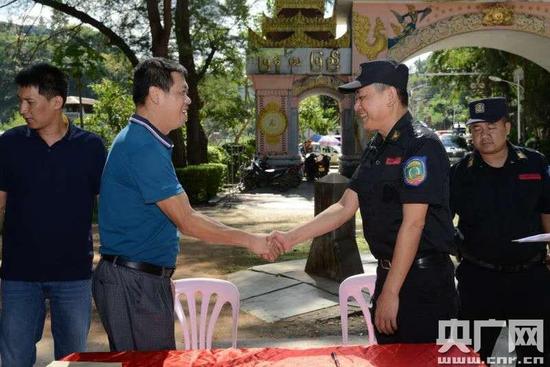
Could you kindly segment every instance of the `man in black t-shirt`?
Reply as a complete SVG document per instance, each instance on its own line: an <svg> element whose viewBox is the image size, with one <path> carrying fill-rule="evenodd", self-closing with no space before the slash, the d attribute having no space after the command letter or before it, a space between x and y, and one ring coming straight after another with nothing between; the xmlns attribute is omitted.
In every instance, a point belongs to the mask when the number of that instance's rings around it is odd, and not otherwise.
<svg viewBox="0 0 550 367"><path fill-rule="evenodd" d="M2 237L2 265L0 270L2 299L0 318L0 349L1 365L5 367L32 367L36 358L36 343L41 339L46 315L46 300L49 300L55 359L59 359L71 353L85 351L91 316L91 282L93 251L91 225L95 198L99 191L101 176L106 157L105 147L98 136L74 126L62 113L67 94L67 82L62 70L47 64L36 64L20 72L15 80L18 87L19 111L27 124L6 131L0 138L0 218L5 219Z"/></svg>
<svg viewBox="0 0 550 367"><path fill-rule="evenodd" d="M429 129L413 123L413 119L408 110L408 97L407 93L408 67L389 61L372 61L361 65L361 73L355 81L339 87L340 91L347 93L355 92L355 111L362 120L364 129L377 132L364 152L359 166L340 200L310 221L288 232L275 232L271 235L288 249L304 240L321 235L338 227L349 220L360 208L363 221L364 234L372 253L378 260L376 288L373 298L373 317L376 328L376 337L379 343L434 343L438 337L438 321L457 317L457 298L454 283L454 268L449 256L452 251L452 226L449 205L449 162L441 142Z"/></svg>
<svg viewBox="0 0 550 367"><path fill-rule="evenodd" d="M451 210L459 216L458 227L463 238L458 250L462 259L457 269L457 275L462 317L469 320L495 320L528 319L545 320L546 353L550 352L548 348L550 315L550 271L544 264L546 253L546 243L516 243L512 240L550 231L550 180L547 160L540 152L513 145L506 140L511 128L508 116L506 100L502 96L474 101L469 104L470 118L468 122L475 150L451 168ZM490 356L501 329L496 327L481 329L481 356L484 360ZM525 347L517 346L516 350L519 358L541 355L536 347ZM548 355L546 363L550 363Z"/></svg>

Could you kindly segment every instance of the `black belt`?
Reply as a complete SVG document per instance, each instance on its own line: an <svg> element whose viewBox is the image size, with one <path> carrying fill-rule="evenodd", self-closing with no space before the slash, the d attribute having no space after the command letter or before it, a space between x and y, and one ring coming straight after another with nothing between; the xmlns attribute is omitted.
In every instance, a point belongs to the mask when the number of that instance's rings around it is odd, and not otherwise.
<svg viewBox="0 0 550 367"><path fill-rule="evenodd" d="M525 271L538 264L543 264L545 259L545 254L541 253L523 263L519 264L496 264L490 263L480 259L474 257L468 254L461 252L461 257L466 261L478 266L491 270L501 272L507 272L509 273Z"/></svg>
<svg viewBox="0 0 550 367"><path fill-rule="evenodd" d="M429 268L433 266L440 265L449 259L449 255L445 253L437 253L435 254L431 254L415 259L412 265L418 268L423 269ZM388 270L391 268L391 260L385 259L378 259L378 265L382 268Z"/></svg>
<svg viewBox="0 0 550 367"><path fill-rule="evenodd" d="M122 258L118 256L112 255L102 254L101 257L102 259L117 265L155 275L170 278L173 274L176 268L168 267L163 267L143 262L139 262L129 261Z"/></svg>

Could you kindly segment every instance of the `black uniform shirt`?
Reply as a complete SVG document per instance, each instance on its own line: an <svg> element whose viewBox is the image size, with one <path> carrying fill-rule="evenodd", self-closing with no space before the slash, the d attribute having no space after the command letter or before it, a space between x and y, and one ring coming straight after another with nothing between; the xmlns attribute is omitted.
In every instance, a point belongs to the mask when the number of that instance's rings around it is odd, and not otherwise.
<svg viewBox="0 0 550 367"><path fill-rule="evenodd" d="M523 244L511 242L512 240L541 233L542 231L541 213L550 213L550 181L547 162L543 155L533 150L508 144L508 156L503 168L494 168L486 164L477 152L472 153L453 166L451 172L451 206L453 213L459 214L459 228L465 238L460 250L475 258L495 264L520 264L536 256L538 252L545 251L544 243L535 243Z"/></svg>
<svg viewBox="0 0 550 367"><path fill-rule="evenodd" d="M357 193L363 222L364 235L374 256L380 259L391 259L398 232L403 219L403 203L422 203L429 204L425 226L422 233L417 258L433 252L452 253L452 225L449 207L449 162L441 142L433 132L421 125L413 124L411 115L407 112L394 126L384 141L379 133L371 141L363 154L360 165L352 177L349 188Z"/></svg>

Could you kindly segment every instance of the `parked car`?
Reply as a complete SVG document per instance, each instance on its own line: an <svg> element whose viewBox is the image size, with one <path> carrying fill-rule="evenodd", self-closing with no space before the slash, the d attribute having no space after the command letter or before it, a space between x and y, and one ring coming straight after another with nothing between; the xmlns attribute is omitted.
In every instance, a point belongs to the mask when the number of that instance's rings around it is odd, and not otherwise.
<svg viewBox="0 0 550 367"><path fill-rule="evenodd" d="M461 160L466 154L468 145L466 141L463 137L453 134L445 134L441 135L438 135L446 151L448 157L451 164L453 164Z"/></svg>

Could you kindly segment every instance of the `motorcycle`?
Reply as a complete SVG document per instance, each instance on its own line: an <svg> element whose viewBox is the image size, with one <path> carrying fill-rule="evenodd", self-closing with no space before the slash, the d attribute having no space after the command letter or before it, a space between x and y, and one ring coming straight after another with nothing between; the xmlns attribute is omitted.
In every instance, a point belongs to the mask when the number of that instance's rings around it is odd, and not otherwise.
<svg viewBox="0 0 550 367"><path fill-rule="evenodd" d="M317 155L314 153L307 153L304 164L305 172L307 180L311 182L322 177L323 177L329 173L330 163L330 157L324 154Z"/></svg>
<svg viewBox="0 0 550 367"><path fill-rule="evenodd" d="M241 192L248 191L258 187L271 187L276 190L281 191L286 191L291 188L298 187L302 180L302 164L284 168L271 168L267 162L267 159L255 159L257 160L252 160L250 164L242 169L241 174L241 180L238 187Z"/></svg>

